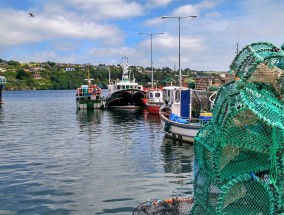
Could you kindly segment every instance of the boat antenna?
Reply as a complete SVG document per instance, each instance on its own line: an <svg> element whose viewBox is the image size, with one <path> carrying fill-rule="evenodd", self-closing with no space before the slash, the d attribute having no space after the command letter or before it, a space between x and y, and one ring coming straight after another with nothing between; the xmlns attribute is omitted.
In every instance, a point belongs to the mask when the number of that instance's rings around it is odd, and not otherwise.
<svg viewBox="0 0 284 215"><path fill-rule="evenodd" d="M240 53L239 52L239 10L238 13L238 17L237 30L237 39L236 50L236 54Z"/></svg>
<svg viewBox="0 0 284 215"><path fill-rule="evenodd" d="M94 79L90 79L89 74L89 64L87 64L87 65L88 79L84 79L87 80L88 84L88 87L92 86L91 85L91 81Z"/></svg>
<svg viewBox="0 0 284 215"><path fill-rule="evenodd" d="M126 56L122 58L122 62L121 64L123 71L122 80L129 80L131 76L130 76L129 72L130 73L128 70L128 67L131 65L128 65L128 59Z"/></svg>
<svg viewBox="0 0 284 215"><path fill-rule="evenodd" d="M110 64L109 53L109 39L108 42L108 63L109 77L109 85L111 81L111 75L110 70L111 72L110 68Z"/></svg>

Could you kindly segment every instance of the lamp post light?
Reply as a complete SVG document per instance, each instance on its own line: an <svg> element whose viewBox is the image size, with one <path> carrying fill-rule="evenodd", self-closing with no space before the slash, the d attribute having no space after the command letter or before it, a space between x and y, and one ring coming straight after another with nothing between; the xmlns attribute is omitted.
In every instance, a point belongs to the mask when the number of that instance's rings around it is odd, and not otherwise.
<svg viewBox="0 0 284 215"><path fill-rule="evenodd" d="M179 20L179 85L182 86L182 77L181 72L180 57L181 57L180 50L180 20L184 18L197 18L197 16L195 15L191 15L193 16L163 16L160 18L164 19L171 18L175 18Z"/></svg>
<svg viewBox="0 0 284 215"><path fill-rule="evenodd" d="M150 35L151 39L151 87L153 90L153 67L152 52L152 39L153 35L161 34L165 34L163 32L155 33L147 33L141 32L138 34L143 35L141 34Z"/></svg>

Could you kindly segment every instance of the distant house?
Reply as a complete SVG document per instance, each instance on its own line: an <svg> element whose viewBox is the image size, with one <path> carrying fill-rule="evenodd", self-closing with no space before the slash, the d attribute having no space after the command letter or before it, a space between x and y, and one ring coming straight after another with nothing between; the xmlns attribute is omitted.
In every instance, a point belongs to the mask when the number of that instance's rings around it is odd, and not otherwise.
<svg viewBox="0 0 284 215"><path fill-rule="evenodd" d="M199 77L195 77L195 89L200 90L204 90L208 88L208 87L212 85L212 82L213 78L208 76L197 76Z"/></svg>
<svg viewBox="0 0 284 215"><path fill-rule="evenodd" d="M69 67L65 68L65 70L66 72L75 71L75 68L73 67Z"/></svg>
<svg viewBox="0 0 284 215"><path fill-rule="evenodd" d="M220 86L228 83L233 80L233 76L229 74L220 74L218 78L216 78L213 80L213 84L216 86Z"/></svg>
<svg viewBox="0 0 284 215"><path fill-rule="evenodd" d="M0 82L1 84L6 83L6 78L4 76L0 76Z"/></svg>
<svg viewBox="0 0 284 215"><path fill-rule="evenodd" d="M38 80L42 79L42 76L38 74L32 74L33 78Z"/></svg>
<svg viewBox="0 0 284 215"><path fill-rule="evenodd" d="M34 72L43 70L43 68L39 66L34 66L29 69Z"/></svg>

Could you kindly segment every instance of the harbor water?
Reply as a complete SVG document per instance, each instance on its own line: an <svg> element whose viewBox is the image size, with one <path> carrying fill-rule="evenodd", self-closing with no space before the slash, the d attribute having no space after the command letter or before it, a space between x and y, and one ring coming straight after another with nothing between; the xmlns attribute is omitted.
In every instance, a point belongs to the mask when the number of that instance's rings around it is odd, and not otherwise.
<svg viewBox="0 0 284 215"><path fill-rule="evenodd" d="M193 148L190 144L178 142L165 138L158 115L149 114L145 108L137 111L92 110L86 111L76 109L75 96L76 90L63 90L61 91L7 91L3 93L4 104L0 105L0 214L10 215L17 214L23 215L40 214L74 214L78 215L103 214L131 215L137 206L148 199L164 199L174 197L193 197L193 163L194 157Z"/></svg>

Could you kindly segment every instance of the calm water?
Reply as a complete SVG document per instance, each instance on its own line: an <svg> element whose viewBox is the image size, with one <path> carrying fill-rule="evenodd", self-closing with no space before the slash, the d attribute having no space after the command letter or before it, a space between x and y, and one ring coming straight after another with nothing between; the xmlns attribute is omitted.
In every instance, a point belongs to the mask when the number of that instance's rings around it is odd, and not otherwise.
<svg viewBox="0 0 284 215"><path fill-rule="evenodd" d="M165 138L158 116L149 114L145 109L137 112L101 110L77 111L75 101L75 89L67 91L26 91L4 92L3 96L5 101L0 110L0 214L29 214L77 214L75 215L104 214L131 215L138 204L150 199L163 199L171 197L193 197L192 179L193 154L193 147L188 144L182 144Z"/></svg>

